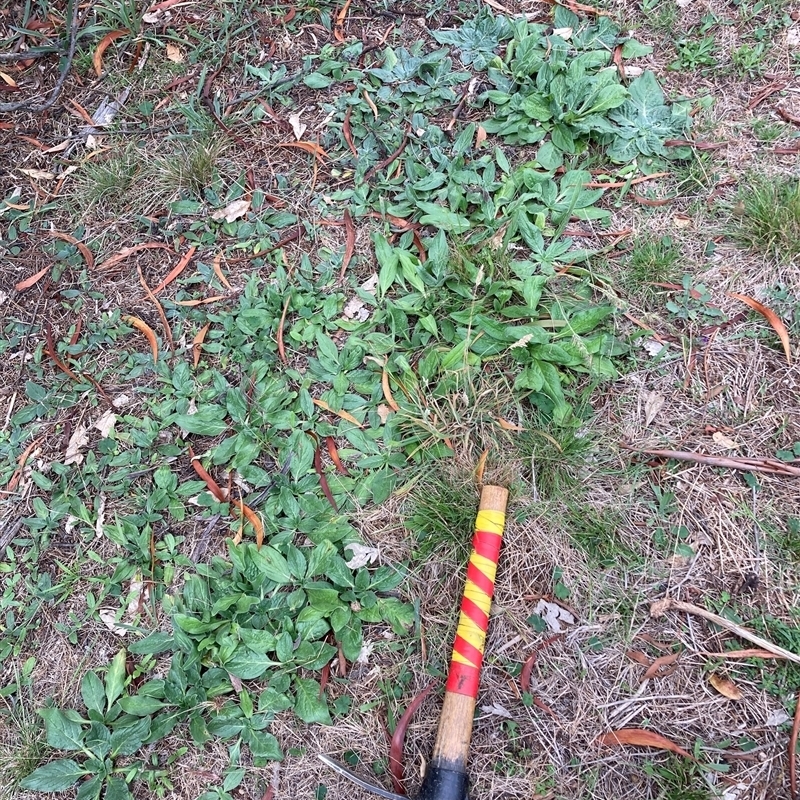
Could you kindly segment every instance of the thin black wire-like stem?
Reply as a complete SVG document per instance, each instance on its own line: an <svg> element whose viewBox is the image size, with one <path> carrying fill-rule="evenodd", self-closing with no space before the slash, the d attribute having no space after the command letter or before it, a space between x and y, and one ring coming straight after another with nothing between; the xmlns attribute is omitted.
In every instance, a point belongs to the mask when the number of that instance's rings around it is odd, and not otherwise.
<svg viewBox="0 0 800 800"><path fill-rule="evenodd" d="M69 42L63 66L57 82L51 91L49 97L43 102L36 104L29 99L12 103L0 103L0 113L9 113L22 110L26 110L35 113L47 110L55 104L63 89L67 75L71 68L77 45L78 35L78 0L70 0L71 9L69 35Z"/></svg>

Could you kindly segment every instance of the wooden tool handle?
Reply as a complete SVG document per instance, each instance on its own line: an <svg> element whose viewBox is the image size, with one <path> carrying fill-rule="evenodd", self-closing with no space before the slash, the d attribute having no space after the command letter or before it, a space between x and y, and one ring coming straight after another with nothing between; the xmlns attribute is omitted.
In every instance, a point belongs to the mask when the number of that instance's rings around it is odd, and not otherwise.
<svg viewBox="0 0 800 800"><path fill-rule="evenodd" d="M498 558L504 529L508 491L503 487L485 486L482 492L461 606L461 611L452 654L444 701L432 758L417 800L465 800L467 788L466 768L481 667Z"/></svg>

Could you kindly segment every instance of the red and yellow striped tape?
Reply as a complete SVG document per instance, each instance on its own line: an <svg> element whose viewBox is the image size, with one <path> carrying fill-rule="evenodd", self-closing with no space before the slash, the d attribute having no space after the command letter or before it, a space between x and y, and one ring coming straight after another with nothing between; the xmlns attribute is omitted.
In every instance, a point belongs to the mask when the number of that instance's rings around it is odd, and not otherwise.
<svg viewBox="0 0 800 800"><path fill-rule="evenodd" d="M471 697L477 697L480 674L498 559L504 530L505 512L482 508L477 515L471 553L457 631L451 661L446 691Z"/></svg>

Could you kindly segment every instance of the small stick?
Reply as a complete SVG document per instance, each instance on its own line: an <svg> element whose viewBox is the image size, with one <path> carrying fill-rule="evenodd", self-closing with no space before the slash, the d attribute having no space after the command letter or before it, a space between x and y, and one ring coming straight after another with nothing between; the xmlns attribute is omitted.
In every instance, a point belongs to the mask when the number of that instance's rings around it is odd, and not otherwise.
<svg viewBox="0 0 800 800"><path fill-rule="evenodd" d="M743 627L725 618L698 606L668 597L651 603L650 612L651 617L659 617L671 610L675 610L701 617L723 628L732 632L736 635L751 642L761 648L800 665L800 656L792 652L772 643Z"/></svg>
<svg viewBox="0 0 800 800"><path fill-rule="evenodd" d="M392 154L369 170L363 179L368 182L376 173L392 164L404 151L409 141L408 134L406 132L399 147Z"/></svg>
<svg viewBox="0 0 800 800"><path fill-rule="evenodd" d="M638 449L621 443L620 448L649 456L686 461L712 466L729 468L744 471L758 472L796 477L800 477L800 467L794 466L788 463L769 458L753 459L739 457L717 456L698 453L690 451L658 450Z"/></svg>

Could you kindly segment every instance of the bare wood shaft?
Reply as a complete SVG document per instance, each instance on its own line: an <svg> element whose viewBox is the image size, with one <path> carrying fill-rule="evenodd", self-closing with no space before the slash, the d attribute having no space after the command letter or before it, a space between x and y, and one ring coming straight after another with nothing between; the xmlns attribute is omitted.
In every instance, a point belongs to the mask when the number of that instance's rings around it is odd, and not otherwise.
<svg viewBox="0 0 800 800"><path fill-rule="evenodd" d="M474 711L476 700L469 696L446 692L444 698L433 755L433 763L446 762L450 768L458 766L466 767L471 737Z"/></svg>
<svg viewBox="0 0 800 800"><path fill-rule="evenodd" d="M505 513L508 496L508 490L503 487L491 485L487 485L483 487L480 501L479 510L493 510Z"/></svg>

